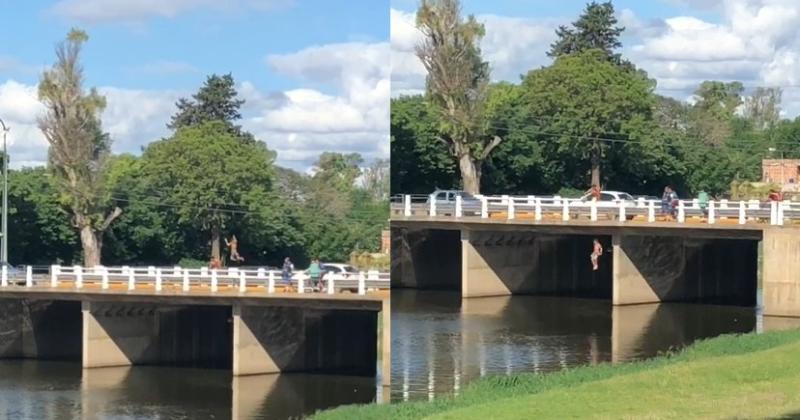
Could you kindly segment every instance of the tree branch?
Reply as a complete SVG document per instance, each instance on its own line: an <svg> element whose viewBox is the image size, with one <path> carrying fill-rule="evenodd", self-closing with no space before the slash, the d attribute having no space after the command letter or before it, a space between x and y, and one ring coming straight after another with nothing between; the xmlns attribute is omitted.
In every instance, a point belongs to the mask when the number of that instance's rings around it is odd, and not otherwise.
<svg viewBox="0 0 800 420"><path fill-rule="evenodd" d="M104 221L99 228L99 231L105 231L115 219L119 217L123 212L121 208L117 206L116 205L112 213L108 215Z"/></svg>
<svg viewBox="0 0 800 420"><path fill-rule="evenodd" d="M483 151L480 156L480 161L485 160L488 156L493 150L495 148L502 142L502 138L496 135L495 135L492 140L483 150Z"/></svg>

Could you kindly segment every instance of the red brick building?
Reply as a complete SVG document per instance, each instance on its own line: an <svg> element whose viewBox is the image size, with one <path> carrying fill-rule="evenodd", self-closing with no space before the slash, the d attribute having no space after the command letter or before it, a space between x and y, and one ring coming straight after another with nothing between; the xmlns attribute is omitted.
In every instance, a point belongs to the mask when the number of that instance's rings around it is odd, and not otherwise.
<svg viewBox="0 0 800 420"><path fill-rule="evenodd" d="M797 189L798 184L800 184L800 159L764 159L762 162L762 182L782 184L784 190L792 190Z"/></svg>

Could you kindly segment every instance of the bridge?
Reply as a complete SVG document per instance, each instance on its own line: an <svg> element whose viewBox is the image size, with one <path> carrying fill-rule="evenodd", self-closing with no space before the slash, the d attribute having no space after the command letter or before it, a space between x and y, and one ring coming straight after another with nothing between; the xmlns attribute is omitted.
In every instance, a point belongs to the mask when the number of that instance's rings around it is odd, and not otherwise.
<svg viewBox="0 0 800 420"><path fill-rule="evenodd" d="M765 315L800 317L800 202L710 201L704 209L696 200L679 200L673 217L661 214L658 200L600 202L551 197L521 196L480 196L468 201L457 197L453 203L437 201L432 197L405 195L394 199L391 206L393 287L442 288L460 289L463 297L495 296L511 294L533 294L583 296L610 299L616 305L651 303L666 301L697 301L755 306L760 266ZM592 272L588 257L596 237L607 251L600 259L600 270Z"/></svg>
<svg viewBox="0 0 800 420"><path fill-rule="evenodd" d="M296 273L290 282L282 283L278 272L262 268L250 270L221 270L144 267L53 267L26 267L23 272L10 272L5 266L0 273L0 358L32 358L82 361L83 368L141 365L193 366L231 369L234 376L284 372L313 372L375 376L381 359L381 379L386 386L390 380L390 315L388 295L388 273L368 272L350 276L328 274L319 285L312 284L303 272Z"/></svg>

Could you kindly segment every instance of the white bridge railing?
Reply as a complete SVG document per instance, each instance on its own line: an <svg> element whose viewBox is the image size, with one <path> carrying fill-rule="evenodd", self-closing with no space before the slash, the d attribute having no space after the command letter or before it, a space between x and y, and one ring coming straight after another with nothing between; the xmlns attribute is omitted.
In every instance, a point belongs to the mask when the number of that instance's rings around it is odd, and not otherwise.
<svg viewBox="0 0 800 420"><path fill-rule="evenodd" d="M197 287L207 287L212 292L217 292L221 287L238 289L239 293L245 293L252 286L264 287L267 293L275 293L277 287L290 287L298 293L314 292L332 294L345 290L364 295L368 290L389 289L390 276L387 272L371 271L343 274L339 273L325 272L317 284L313 284L309 275L303 271L294 272L288 281L283 280L281 271L261 268L253 269L210 269L206 268L194 269L178 267L108 267L100 266L89 268L78 266L66 266L54 265L47 267L25 266L23 270L11 269L5 265L0 268L0 287L19 286L43 288L64 288L69 284L76 289L82 289L88 285L97 286L105 290L115 285L132 291L145 286L153 287L157 293L166 287L179 288L185 293Z"/></svg>
<svg viewBox="0 0 800 420"><path fill-rule="evenodd" d="M557 219L564 222L582 218L594 221L601 219L615 220L622 222L636 220L654 223L664 214L661 201L644 199L608 201L586 201L555 196L492 196L480 195L467 199L457 196L453 202L437 200L432 196L416 195L403 195L392 198L391 208L392 214L406 217L417 216L443 216L457 218L503 218L509 220L521 218L523 214L536 221ZM789 222L800 220L800 202L785 201L781 202L739 201L720 200L708 202L706 206L701 206L697 199L691 200L679 200L676 207L667 210L677 223L683 223L700 221L709 224L714 224L723 220L744 224L749 222L762 223L779 226Z"/></svg>

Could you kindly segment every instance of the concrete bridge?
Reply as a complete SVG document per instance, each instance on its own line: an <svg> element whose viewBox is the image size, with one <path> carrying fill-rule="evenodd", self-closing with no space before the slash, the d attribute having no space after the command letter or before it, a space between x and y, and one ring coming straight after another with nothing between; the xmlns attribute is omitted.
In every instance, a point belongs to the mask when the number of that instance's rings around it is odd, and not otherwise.
<svg viewBox="0 0 800 420"><path fill-rule="evenodd" d="M388 294L384 292L366 293L285 293L278 290L267 290L267 285L218 284L216 289L200 284L191 284L184 290L183 275L174 286L165 281L160 286L141 284L134 288L114 287L107 273L96 282L86 281L79 285L63 273L54 280L39 281L28 271L26 283L9 282L0 288L0 358L30 358L68 360L81 360L84 368L141 365L193 366L231 369L234 376L284 372L314 372L369 376L375 376L380 352L382 357L381 378L387 386L390 379L390 316Z"/></svg>
<svg viewBox="0 0 800 420"><path fill-rule="evenodd" d="M513 294L568 295L610 299L615 306L669 301L690 301L755 306L761 265L765 315L800 317L800 224L800 207L795 203L729 203L711 202L705 212L692 201L680 201L675 221L656 215L654 201L602 203L550 198L510 197L482 197L465 205L459 199L449 208L433 200L418 203L410 195L392 204L393 257L392 287L441 288L460 289L463 297L497 296ZM589 260L593 238L599 238L605 249L598 271L592 271Z"/></svg>

